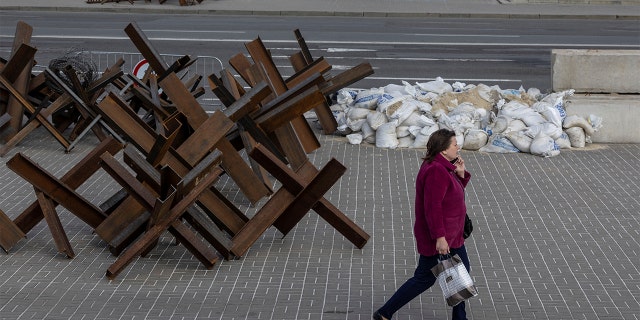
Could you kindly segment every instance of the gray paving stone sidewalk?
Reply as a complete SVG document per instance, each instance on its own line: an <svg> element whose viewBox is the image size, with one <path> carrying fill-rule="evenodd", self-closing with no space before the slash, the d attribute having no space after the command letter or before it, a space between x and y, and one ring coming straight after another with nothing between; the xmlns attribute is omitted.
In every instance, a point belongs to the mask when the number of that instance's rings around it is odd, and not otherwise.
<svg viewBox="0 0 640 320"><path fill-rule="evenodd" d="M77 257L70 260L59 254L43 221L8 254L0 253L0 319L370 319L372 314L415 269L416 255L412 233L414 180L424 150L376 148L370 145L349 145L343 137L319 135L322 147L309 156L318 167L335 157L349 169L326 197L372 236L368 244L360 251L312 212L285 238L273 228L263 235L242 260L221 261L208 271L181 246L176 246L167 234L149 256L135 260L116 280L108 281L104 272L115 259L92 229L63 209L58 210ZM528 154L492 154L464 151L466 163L473 176L467 192L468 207L477 229L467 243L472 265L472 273L481 294L469 302L469 319L640 319L640 145L592 145L580 150L563 150L558 157L542 158ZM68 155L44 129L39 129L0 161L0 208L13 219L36 198L31 188L4 165L16 153L20 151L59 177L98 142L91 136L86 138ZM397 320L444 319L450 318L439 288L433 288L398 312ZM106 173L101 172L78 190L97 205L118 189ZM216 186L249 216L255 210L232 183L223 178Z"/></svg>

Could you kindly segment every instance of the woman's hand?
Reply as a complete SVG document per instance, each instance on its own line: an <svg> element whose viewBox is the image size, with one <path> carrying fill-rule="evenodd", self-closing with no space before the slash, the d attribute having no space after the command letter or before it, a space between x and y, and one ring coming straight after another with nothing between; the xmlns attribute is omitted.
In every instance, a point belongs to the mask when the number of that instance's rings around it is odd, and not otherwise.
<svg viewBox="0 0 640 320"><path fill-rule="evenodd" d="M453 164L457 167L456 168L454 171L460 178L464 178L466 169L464 159L460 156L456 162Z"/></svg>
<svg viewBox="0 0 640 320"><path fill-rule="evenodd" d="M445 237L439 237L438 239L437 237L436 248L437 252L442 255L449 254L450 251L448 243Z"/></svg>

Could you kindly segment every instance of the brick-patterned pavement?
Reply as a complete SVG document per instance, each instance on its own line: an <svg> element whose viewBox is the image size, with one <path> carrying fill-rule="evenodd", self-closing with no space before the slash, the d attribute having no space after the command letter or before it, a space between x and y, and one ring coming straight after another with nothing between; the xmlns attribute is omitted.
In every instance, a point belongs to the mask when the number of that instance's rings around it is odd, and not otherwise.
<svg viewBox="0 0 640 320"><path fill-rule="evenodd" d="M334 156L349 169L326 197L372 236L365 248L357 249L312 211L284 238L273 228L266 232L241 260L220 261L208 271L182 246L176 246L169 235L164 236L149 256L135 260L116 280L110 281L105 277L106 268L116 260L91 228L61 208L57 209L77 257L68 259L57 251L46 224L42 222L7 254L0 253L0 319L370 319L372 314L415 269L416 255L412 233L414 180L424 150L387 150L368 145L349 145L343 137L320 135L321 148L308 156L319 168ZM467 191L468 206L476 227L467 243L474 278L481 294L468 302L469 320L528 319L640 319L640 145L612 144L562 151L558 157L543 158L528 154L492 154L462 151L473 177ZM58 177L98 143L93 136L86 137L69 155L41 128L0 160L0 208L13 219L36 198L31 187L4 165L15 153L22 152ZM401 310L395 319L409 320L450 318L439 288L434 287ZM79 189L79 193L97 205L116 191L118 186L102 171ZM248 216L255 210L231 182L223 178L216 186Z"/></svg>

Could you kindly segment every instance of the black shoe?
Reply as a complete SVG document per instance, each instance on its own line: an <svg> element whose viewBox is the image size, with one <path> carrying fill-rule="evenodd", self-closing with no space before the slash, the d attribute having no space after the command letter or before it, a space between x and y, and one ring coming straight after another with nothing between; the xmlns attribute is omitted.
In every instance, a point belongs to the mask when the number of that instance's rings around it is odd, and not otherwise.
<svg viewBox="0 0 640 320"><path fill-rule="evenodd" d="M382 320L387 319L385 318L381 315L380 314L377 310L376 312L374 312L373 316L373 320Z"/></svg>

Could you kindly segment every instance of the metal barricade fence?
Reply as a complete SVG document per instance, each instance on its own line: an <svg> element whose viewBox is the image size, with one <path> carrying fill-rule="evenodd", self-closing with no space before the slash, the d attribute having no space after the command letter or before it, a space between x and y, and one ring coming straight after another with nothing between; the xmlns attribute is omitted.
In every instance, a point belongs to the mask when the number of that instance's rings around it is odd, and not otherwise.
<svg viewBox="0 0 640 320"><path fill-rule="evenodd" d="M211 112L222 108L221 103L209 88L207 82L207 77L212 74L218 74L225 67L219 58L212 56L197 56L192 58L197 60L187 68L178 74L183 80L187 80L196 74L203 76L200 86L205 87L205 93L197 99L206 111ZM134 69L142 64L144 58L140 53L122 52L90 51L82 51L81 53L84 57L89 59L97 68L96 72L102 73L107 68L114 65L121 57L124 61L122 69L125 74L136 75ZM165 61L169 66L173 63L184 56L175 54L160 54ZM47 65L36 65L33 69L35 73L46 70Z"/></svg>

